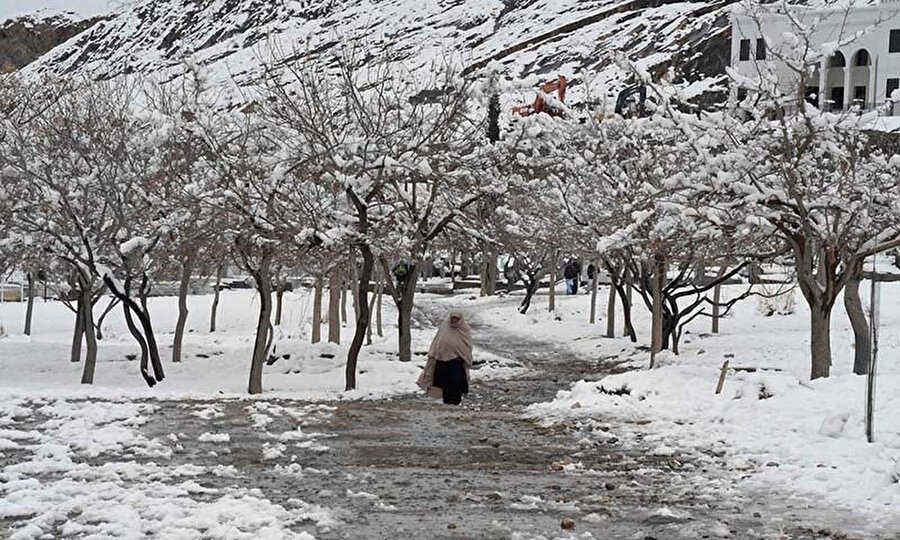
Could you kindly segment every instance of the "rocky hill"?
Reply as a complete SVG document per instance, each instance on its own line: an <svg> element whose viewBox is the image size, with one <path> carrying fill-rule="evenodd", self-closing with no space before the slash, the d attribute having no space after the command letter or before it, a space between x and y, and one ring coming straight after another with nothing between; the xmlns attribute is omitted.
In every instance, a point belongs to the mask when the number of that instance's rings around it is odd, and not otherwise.
<svg viewBox="0 0 900 540"><path fill-rule="evenodd" d="M70 13L58 13L50 15L32 15L10 19L0 23L0 70L8 72L18 69L30 63L42 55L99 22L103 18L99 17L85 19Z"/></svg>
<svg viewBox="0 0 900 540"><path fill-rule="evenodd" d="M34 72L87 73L100 79L131 73L176 72L186 59L206 68L212 78L244 85L260 74L260 58L269 58L276 49L281 57L297 54L331 55L344 43L354 42L373 59L384 51L413 70L426 68L437 58L450 58L475 77L492 59L501 63L510 78L568 76L572 81L569 101L608 99L628 83L629 75L614 61L619 52L658 75L672 68L679 79L690 81L695 95L715 87L728 63L729 44L728 10L733 1L677 2L661 0L143 0L112 19L98 22L75 38L49 52L27 69Z"/></svg>

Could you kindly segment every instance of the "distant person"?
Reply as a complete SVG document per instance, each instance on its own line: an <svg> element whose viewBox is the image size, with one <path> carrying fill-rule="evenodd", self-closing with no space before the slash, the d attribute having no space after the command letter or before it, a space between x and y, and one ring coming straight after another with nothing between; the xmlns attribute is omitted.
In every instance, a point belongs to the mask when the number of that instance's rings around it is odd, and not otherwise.
<svg viewBox="0 0 900 540"><path fill-rule="evenodd" d="M572 295L577 293L578 285L578 280L580 272L580 269L578 265L575 261L571 261L564 269L564 276L566 283L566 291L567 295Z"/></svg>
<svg viewBox="0 0 900 540"><path fill-rule="evenodd" d="M473 359L473 347L470 327L463 319L463 313L455 310L450 312L449 316L441 325L430 346L427 362L416 384L434 398L442 398L444 404L460 405L463 394L468 394L469 386L469 372Z"/></svg>

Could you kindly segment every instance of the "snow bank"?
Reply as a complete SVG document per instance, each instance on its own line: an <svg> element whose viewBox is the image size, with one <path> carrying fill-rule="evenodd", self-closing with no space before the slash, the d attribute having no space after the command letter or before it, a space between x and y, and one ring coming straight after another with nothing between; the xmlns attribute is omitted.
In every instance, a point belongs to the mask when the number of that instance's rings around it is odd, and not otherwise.
<svg viewBox="0 0 900 540"><path fill-rule="evenodd" d="M689 326L678 356L662 353L658 369L648 370L649 354L622 338L604 339L607 292L604 287L598 299L598 324L588 325L589 294L566 296L560 286L556 312L547 312L547 295L537 297L529 313L523 316L514 311L519 298L470 300L481 319L503 330L561 346L580 358L597 361L598 376L614 365L639 369L593 381L580 381L548 403L533 405L527 415L547 423L575 421L620 426L626 433L617 435L626 444L641 444L657 455L690 455L702 451L724 456L731 468L753 472L749 480L758 489L788 489L808 498L866 513L874 525L889 523L895 528L900 501L900 367L896 361L900 348L900 283L883 285L879 375L877 387L876 443L868 445L863 429L865 378L852 374L852 333L840 300L834 310L832 344L834 365L830 379L809 381L808 310L799 295L794 314L763 317L752 298L738 305L734 313L721 321L722 334L709 335L709 319L700 319ZM635 308L635 321L640 340L649 341L649 317L642 305ZM723 361L731 364L722 395L714 394ZM598 428L593 435L600 439L609 435ZM620 311L617 335L623 332ZM726 288L725 294L738 294L737 289Z"/></svg>

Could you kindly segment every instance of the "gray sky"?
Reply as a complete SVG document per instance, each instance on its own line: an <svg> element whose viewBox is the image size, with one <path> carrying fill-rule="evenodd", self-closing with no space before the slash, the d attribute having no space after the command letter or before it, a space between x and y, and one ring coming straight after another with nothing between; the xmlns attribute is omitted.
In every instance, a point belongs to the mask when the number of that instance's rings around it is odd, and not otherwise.
<svg viewBox="0 0 900 540"><path fill-rule="evenodd" d="M124 3L120 0L0 0L0 22L14 16L31 13L43 9L48 9L60 11L72 11L84 15L94 15L111 11Z"/></svg>

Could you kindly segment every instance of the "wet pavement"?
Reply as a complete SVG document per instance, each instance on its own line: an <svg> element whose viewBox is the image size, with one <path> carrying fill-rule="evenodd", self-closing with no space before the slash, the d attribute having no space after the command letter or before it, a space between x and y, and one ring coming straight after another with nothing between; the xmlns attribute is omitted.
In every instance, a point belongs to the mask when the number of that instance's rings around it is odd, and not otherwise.
<svg viewBox="0 0 900 540"><path fill-rule="evenodd" d="M700 453L692 456L657 456L641 446L640 426L598 421L544 427L522 416L525 406L548 400L575 380L600 378L616 365L580 360L550 345L484 328L497 351L530 369L517 378L474 382L462 407L449 406L422 396L404 396L387 400L335 402L320 404L281 400L151 401L156 408L139 428L145 438L168 449L165 453L128 451L121 459L145 464L155 463L170 469L186 465L202 467L204 472L190 477L209 492L196 492L192 497L212 499L230 490L248 489L285 508L303 508L307 517L289 525L292 531L309 533L320 539L443 539L638 538L850 538L823 525L826 511L775 492L755 493L741 488L741 471L732 470L721 456ZM831 512L829 522L850 523L855 518ZM0 535L11 532L14 520L0 521ZM45 419L35 413L26 420L36 427ZM0 460L5 466L17 458L7 451Z"/></svg>

